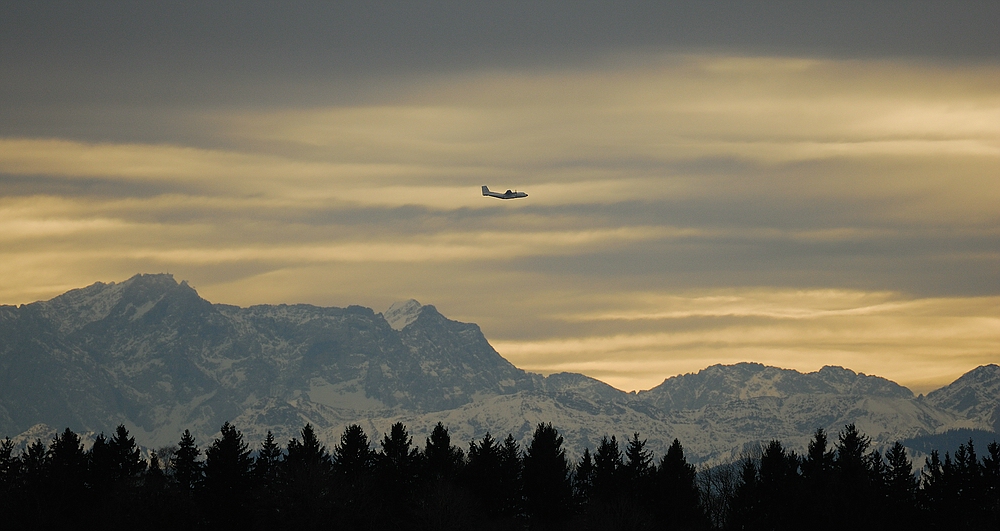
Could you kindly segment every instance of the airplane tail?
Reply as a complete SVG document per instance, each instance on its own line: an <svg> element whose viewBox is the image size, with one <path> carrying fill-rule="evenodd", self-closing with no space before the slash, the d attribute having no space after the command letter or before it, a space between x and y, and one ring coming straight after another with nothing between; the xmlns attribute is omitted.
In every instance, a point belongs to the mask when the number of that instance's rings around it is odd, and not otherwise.
<svg viewBox="0 0 1000 531"><path fill-rule="evenodd" d="M483 185L482 188L482 192L483 196L488 196L490 192L487 185Z"/></svg>

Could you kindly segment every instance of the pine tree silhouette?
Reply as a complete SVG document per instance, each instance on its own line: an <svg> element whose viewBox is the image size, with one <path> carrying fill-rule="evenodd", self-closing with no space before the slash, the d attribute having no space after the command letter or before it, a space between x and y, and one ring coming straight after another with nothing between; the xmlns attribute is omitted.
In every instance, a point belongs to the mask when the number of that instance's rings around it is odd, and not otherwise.
<svg viewBox="0 0 1000 531"><path fill-rule="evenodd" d="M281 464L281 483L284 496L283 503L287 509L286 514L289 519L287 526L303 528L315 528L323 522L329 511L332 480L332 460L326 449L319 441L311 424L307 423L300 432L301 441L294 437L288 443L285 457Z"/></svg>
<svg viewBox="0 0 1000 531"><path fill-rule="evenodd" d="M707 526L707 519L699 500L699 492L696 480L697 476L695 467L687 462L681 443L675 438L662 459L656 471L655 493L658 509L656 513L657 519L662 525L671 526L681 529L700 529Z"/></svg>
<svg viewBox="0 0 1000 531"><path fill-rule="evenodd" d="M983 456L982 465L984 496L986 500L984 507L984 521L987 529L1000 529L1000 444L994 441L987 445L987 455Z"/></svg>
<svg viewBox="0 0 1000 531"><path fill-rule="evenodd" d="M389 525L394 522L404 522L413 518L414 510L414 488L417 484L421 456L418 451L412 444L412 439L402 422L397 422L391 426L389 433L384 435L376 461L376 470L384 508L381 512L387 519L382 525Z"/></svg>
<svg viewBox="0 0 1000 531"><path fill-rule="evenodd" d="M45 512L46 520L50 525L60 526L69 524L77 518L84 508L84 499L87 468L87 457L80 437L67 427L62 434L56 436L48 448L47 465L49 472L46 502L42 505L48 507Z"/></svg>
<svg viewBox="0 0 1000 531"><path fill-rule="evenodd" d="M23 449L18 459L19 463L20 475L17 485L17 504L10 507L17 513L17 518L26 523L34 522L36 526L40 522L46 522L49 516L46 511L45 500L50 479L49 453L46 446L39 438Z"/></svg>
<svg viewBox="0 0 1000 531"><path fill-rule="evenodd" d="M524 481L523 474L524 464L520 447L510 432L505 438L499 449L500 465L500 482L501 498L503 506L503 516L514 517L521 515L524 509Z"/></svg>
<svg viewBox="0 0 1000 531"><path fill-rule="evenodd" d="M624 481L622 470L624 465L623 458L616 438L613 434L610 438L603 436L594 455L593 494L594 500L604 504L612 504L621 493Z"/></svg>
<svg viewBox="0 0 1000 531"><path fill-rule="evenodd" d="M447 429L439 421L432 431L431 436L427 438L424 451L425 469L429 478L438 480L445 479L455 479L464 464L464 454L462 450L451 444L451 439Z"/></svg>
<svg viewBox="0 0 1000 531"><path fill-rule="evenodd" d="M7 500L12 500L12 492L15 487L20 470L20 463L14 451L15 445L11 439L7 436L0 444L0 498Z"/></svg>
<svg viewBox="0 0 1000 531"><path fill-rule="evenodd" d="M172 461L172 478L181 492L190 493L201 485L203 477L202 470L202 464L199 460L201 452L196 444L194 436L186 429L183 433Z"/></svg>
<svg viewBox="0 0 1000 531"><path fill-rule="evenodd" d="M113 460L113 481L118 482L124 482L134 485L146 468L146 461L142 458L140 450L136 443L134 438L130 436L128 431L124 425L119 425L116 429L115 433L108 442L108 447Z"/></svg>
<svg viewBox="0 0 1000 531"><path fill-rule="evenodd" d="M915 526L917 522L914 516L916 509L916 495L918 482L914 474L912 464L907 455L905 447L898 441L886 452L886 467L883 481L885 490L887 519L897 527L911 528Z"/></svg>
<svg viewBox="0 0 1000 531"><path fill-rule="evenodd" d="M206 514L214 525L237 529L244 528L250 524L250 509L253 459L247 443L244 442L241 432L229 423L225 421L220 430L221 437L215 440L205 451L206 457L203 467L204 479L203 501L206 507Z"/></svg>
<svg viewBox="0 0 1000 531"><path fill-rule="evenodd" d="M355 486L362 480L368 477L374 467L375 453L371 446L367 435L359 424L350 424L341 436L340 443L333 449L333 469L338 481L350 486Z"/></svg>
<svg viewBox="0 0 1000 531"><path fill-rule="evenodd" d="M532 518L549 527L556 527L565 522L572 506L572 488L569 475L569 465L562 447L563 439L552 425L539 423L523 459L523 473L525 504L526 511Z"/></svg>
<svg viewBox="0 0 1000 531"><path fill-rule="evenodd" d="M460 475L461 484L465 486L478 504L481 510L488 519L497 519L510 515L508 509L511 496L505 489L503 474L502 457L502 447L488 431L480 442L472 441L469 448L467 463Z"/></svg>
<svg viewBox="0 0 1000 531"><path fill-rule="evenodd" d="M808 443L807 452L801 464L802 479L801 508L801 514L807 515L813 526L818 530L833 529L834 514L838 510L831 502L831 490L833 486L834 462L835 452L828 448L828 439L824 429L818 428L815 432L812 440Z"/></svg>
<svg viewBox="0 0 1000 531"><path fill-rule="evenodd" d="M880 499L878 488L881 478L875 463L881 458L869 452L872 440L858 430L854 423L850 423L840 432L836 446L836 458L834 464L834 481L832 501L836 510L833 521L836 526L847 525L856 519L873 522L882 515L877 503ZM844 507L851 507L850 514L844 511Z"/></svg>
<svg viewBox="0 0 1000 531"><path fill-rule="evenodd" d="M593 482L595 471L594 463L589 448L585 448L580 460L576 466L573 480L574 492L578 504L585 506L590 502L593 490Z"/></svg>
<svg viewBox="0 0 1000 531"><path fill-rule="evenodd" d="M272 489L277 485L279 478L279 469L283 453L281 449L276 442L271 431L268 430L254 461L253 468L254 482L261 490L266 491Z"/></svg>
<svg viewBox="0 0 1000 531"><path fill-rule="evenodd" d="M256 523L256 527L272 529L279 527L282 521L282 499L278 494L281 488L281 471L283 455L282 449L276 442L272 432L268 430L253 462L252 475L252 492L251 496Z"/></svg>
<svg viewBox="0 0 1000 531"><path fill-rule="evenodd" d="M765 448L760 460L758 475L758 483L761 519L766 527L773 529L797 529L800 524L797 520L797 515L790 509L798 507L800 487L798 471L799 466L798 459L794 452L786 451L779 441L772 439Z"/></svg>
<svg viewBox="0 0 1000 531"><path fill-rule="evenodd" d="M340 442L332 449L333 493L333 502L339 512L341 522L345 528L364 527L366 521L371 519L370 514L380 511L380 499L379 484L373 476L375 461L375 454L368 437L360 425L352 424L346 427L340 438Z"/></svg>

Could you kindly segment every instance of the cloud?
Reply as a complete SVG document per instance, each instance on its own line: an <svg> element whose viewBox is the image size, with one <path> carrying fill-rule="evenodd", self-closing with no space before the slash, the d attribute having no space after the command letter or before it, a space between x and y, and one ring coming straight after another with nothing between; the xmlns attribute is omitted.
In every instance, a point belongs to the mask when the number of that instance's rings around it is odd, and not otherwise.
<svg viewBox="0 0 1000 531"><path fill-rule="evenodd" d="M592 62L530 67L461 69L399 77L391 88L356 98L338 84L316 83L329 97L269 103L179 104L176 112L121 104L107 114L81 111L0 139L0 301L29 302L97 281L122 280L137 272L172 272L215 302L386 306L412 296L456 319L477 322L502 354L530 370L581 370L624 388L649 387L669 375L714 363L752 360L809 370L835 363L922 386L941 383L979 363L998 360L996 326L1000 237L1000 99L996 65L904 60L611 51ZM480 185L526 190L528 199L503 202L480 196Z"/></svg>

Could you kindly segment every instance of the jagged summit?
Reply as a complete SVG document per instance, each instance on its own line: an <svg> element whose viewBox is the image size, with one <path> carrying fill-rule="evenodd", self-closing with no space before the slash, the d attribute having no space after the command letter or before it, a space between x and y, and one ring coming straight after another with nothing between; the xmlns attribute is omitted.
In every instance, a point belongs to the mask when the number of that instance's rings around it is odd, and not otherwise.
<svg viewBox="0 0 1000 531"><path fill-rule="evenodd" d="M195 292L185 281L178 284L171 274L138 274L124 281L107 283L97 282L87 287L72 290L46 301L37 302L30 305L38 308L42 314L57 322L61 332L72 332L92 323L106 318L113 313L129 313L129 317L135 317L147 311L158 301L164 298L169 292L184 291Z"/></svg>
<svg viewBox="0 0 1000 531"><path fill-rule="evenodd" d="M926 401L934 406L959 412L966 416L977 420L990 426L996 431L1000 432L1000 408L997 404L997 399L1000 395L1000 366L993 364L978 367L966 373L950 384L927 394Z"/></svg>
<svg viewBox="0 0 1000 531"><path fill-rule="evenodd" d="M696 409L709 405L719 405L735 400L748 400L764 397L772 397L782 399L801 394L869 395L890 398L913 398L910 390L886 379L855 372L841 367L826 366L818 371L807 373L750 362L745 362L732 365L713 365L700 371L668 378L661 384L647 391L640 391L637 395L651 400L662 408Z"/></svg>
<svg viewBox="0 0 1000 531"><path fill-rule="evenodd" d="M417 319L423 307L419 302L413 299L408 299L410 300L393 303L383 315L384 318L394 330L399 331Z"/></svg>

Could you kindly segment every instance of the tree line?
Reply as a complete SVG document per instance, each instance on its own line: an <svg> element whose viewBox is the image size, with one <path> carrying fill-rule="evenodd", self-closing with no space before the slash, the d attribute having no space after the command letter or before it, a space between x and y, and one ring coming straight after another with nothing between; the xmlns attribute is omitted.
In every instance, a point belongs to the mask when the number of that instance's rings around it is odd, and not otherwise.
<svg viewBox="0 0 1000 531"><path fill-rule="evenodd" d="M203 450L187 429L176 445L145 456L123 425L110 438L101 434L86 451L79 435L67 428L47 445L38 439L18 453L9 438L0 443L0 523L41 528L87 524L140 526L152 529L588 529L773 530L796 529L1000 529L1000 447L994 441L980 459L971 440L953 453L932 452L918 472L898 441L882 455L853 424L846 426L831 445L822 429L816 431L801 457L775 440L734 463L696 471L677 439L657 461L637 432L620 444L615 436L603 437L592 453L588 447L577 461L568 458L558 431L549 424L539 424L525 449L510 435L499 441L488 433L480 440L470 442L467 451L453 445L447 429L439 422L420 448L402 423L395 424L376 445L359 425L349 425L331 450L321 444L309 423L282 448L269 431L259 447L251 448L238 429L226 422L217 438Z"/></svg>

